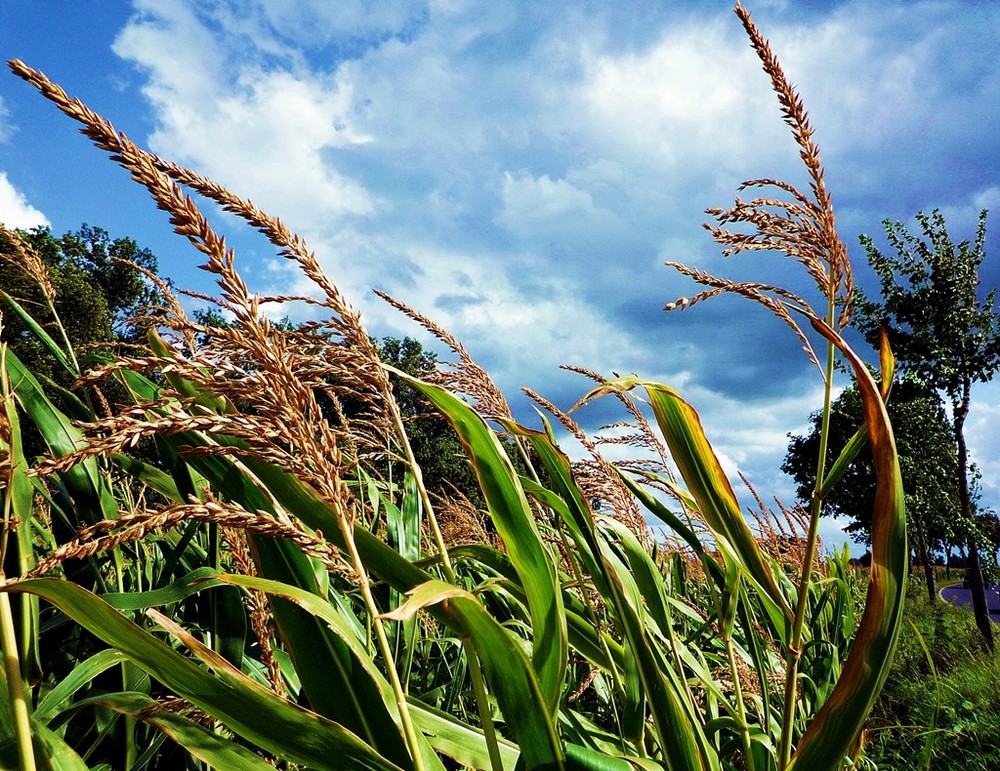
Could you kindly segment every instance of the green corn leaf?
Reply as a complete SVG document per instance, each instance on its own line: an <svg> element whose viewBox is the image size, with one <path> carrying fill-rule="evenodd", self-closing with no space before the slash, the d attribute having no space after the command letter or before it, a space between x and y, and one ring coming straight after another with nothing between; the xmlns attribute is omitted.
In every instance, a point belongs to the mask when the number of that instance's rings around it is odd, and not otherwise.
<svg viewBox="0 0 1000 771"><path fill-rule="evenodd" d="M410 766L409 754L385 699L350 647L322 621L296 603L276 595L272 600L272 612L311 707L317 712L343 725L399 766ZM296 588L318 598L318 588L311 562L296 545L289 541L250 536L262 575L287 586Z"/></svg>
<svg viewBox="0 0 1000 771"><path fill-rule="evenodd" d="M217 769L237 769L249 771L273 771L274 766L245 748L220 736L209 729L179 714L166 710L148 711L150 707L154 707L159 703L147 695L136 692L121 692L101 695L83 700L73 707L77 709L93 706L104 707L156 727L174 742L184 748L195 758Z"/></svg>
<svg viewBox="0 0 1000 771"><path fill-rule="evenodd" d="M372 730L383 733L401 730L398 706L390 684L378 670L367 647L367 640L358 635L355 619L349 617L340 609L309 592L277 581L231 574L219 574L215 578L234 587L242 587L266 592L272 599L281 598L293 603L318 620L323 622L350 652L355 670L351 678L355 684L366 677L370 686L377 690L377 698L384 704L381 711L391 715L392 725L387 727L385 720L372 724ZM425 763L435 769L440 763L425 747ZM367 699L368 721L376 720L379 713L370 707L372 699ZM359 695L352 692L339 692L338 697L344 699L355 699Z"/></svg>
<svg viewBox="0 0 1000 771"><path fill-rule="evenodd" d="M504 718L520 749L526 768L564 769L563 751L557 736L546 699L531 664L512 635L487 612L475 596L453 585L433 579L413 590L405 604L385 617L396 620L404 620L424 608L438 606L463 633L471 637L487 678Z"/></svg>
<svg viewBox="0 0 1000 771"><path fill-rule="evenodd" d="M28 592L45 599L108 645L117 648L139 667L183 698L222 721L237 734L275 756L316 769L381 771L398 768L345 728L317 714L286 701L225 664L209 672L121 615L98 597L71 583L50 579L33 579L3 586L4 591L19 593Z"/></svg>
<svg viewBox="0 0 1000 771"><path fill-rule="evenodd" d="M554 444L550 431L536 432L508 424L508 429L527 439L547 472L553 489L565 502L566 521L577 542L577 551L591 553L596 586L605 586L604 600L615 613L616 622L626 642L625 674L634 673L648 702L654 726L664 752L666 767L672 771L699 771L718 768L718 760L704 733L681 680L673 668L660 654L647 626L642 595L629 568L616 557L606 540L595 527L593 516L574 481L569 460ZM624 684L631 687L631 674Z"/></svg>
<svg viewBox="0 0 1000 771"><path fill-rule="evenodd" d="M510 422L503 424L508 431L527 440L542 462L551 479L552 491L545 491L537 485L533 486L536 495L548 506L561 517L573 538L577 554L595 583L595 587L602 596L609 597L613 591L606 572L601 564L601 546L590 511L574 481L568 459L557 449L549 423L542 417L544 431L535 431Z"/></svg>
<svg viewBox="0 0 1000 771"><path fill-rule="evenodd" d="M868 443L868 431L867 426L861 426L846 444L828 471L817 494L821 497L825 498L840 480L849 468L859 453Z"/></svg>
<svg viewBox="0 0 1000 771"><path fill-rule="evenodd" d="M240 592L231 587L220 587L208 592L213 616L213 632L217 651L238 669L242 667L249 625Z"/></svg>
<svg viewBox="0 0 1000 771"><path fill-rule="evenodd" d="M563 609L567 625L568 639L574 650L596 666L605 669L624 666L625 654L620 644L608 634L595 628L587 616L587 611L581 600L571 592L563 590ZM449 552L456 558L461 557L473 560L489 567L506 578L508 582L503 588L524 603L524 594L519 584L516 572L506 555L485 544L456 546ZM565 507L560 498L559 504Z"/></svg>
<svg viewBox="0 0 1000 771"><path fill-rule="evenodd" d="M620 551L642 597L645 608L665 636L670 625L670 612L671 608L667 594L667 588L662 570L653 562L649 554L639 541L634 532L622 523L611 518L601 519L601 529L615 538L616 546Z"/></svg>
<svg viewBox="0 0 1000 771"><path fill-rule="evenodd" d="M409 756L402 738L397 731L385 731L379 727L391 722L384 703L367 677L357 678L359 669L341 640L332 635L326 627L294 604L279 598L272 605L275 621L296 668L296 673L313 709L351 730L397 764L408 765ZM236 502L249 511L275 512L273 498L284 504L289 501L307 525L323 531L327 538L342 550L345 546L336 514L322 500L285 470L245 457L241 465L253 473L247 474L228 458L209 455L184 459L184 465L174 468L174 478L181 488L188 468L205 478L222 498ZM264 577L317 594L321 591L312 564L297 546L286 541L250 536ZM206 446L207 440L194 431L159 438L161 445L176 456L181 445ZM394 564L404 563L422 579L425 575L372 535L356 527L355 538L371 547L373 541ZM156 392L155 385L137 373L123 372L129 386L140 398L152 398ZM195 398L199 393L193 385L174 377L173 386L181 393ZM214 436L215 442L242 447L242 441L224 436ZM220 400L204 400L205 406L211 409L227 409ZM407 590L415 582L404 585Z"/></svg>
<svg viewBox="0 0 1000 771"><path fill-rule="evenodd" d="M463 766L474 769L491 769L491 761L483 733L480 729L471 726L442 711L411 698L408 702L413 721L432 747L438 752L451 758ZM520 757L520 751L513 743L498 737L498 745L503 771L514 771Z"/></svg>
<svg viewBox="0 0 1000 771"><path fill-rule="evenodd" d="M615 602L620 624L628 643L628 647L643 693L649 703L650 715L661 745L666 755L665 764L670 771L689 771L719 768L717 755L710 744L682 680L658 644L642 612L642 595L628 567L616 558L612 558L608 549L606 562L621 595Z"/></svg>
<svg viewBox="0 0 1000 771"><path fill-rule="evenodd" d="M82 434L61 411L56 408L46 396L37 380L24 366L12 351L7 350L5 357L6 368L15 397L22 408L38 429L53 455L59 457L76 451L82 440ZM93 522L117 517L117 504L108 486L107 480L101 475L96 459L90 458L59 475L73 499L77 511L83 514L84 521Z"/></svg>
<svg viewBox="0 0 1000 771"><path fill-rule="evenodd" d="M35 520L34 499L35 484L27 475L28 463L23 450L20 421L13 399L5 399L3 405L8 433L7 440L0 436L0 454L6 454L12 466L7 476L5 489L0 490L0 505L9 501L11 515L15 522L13 543L16 562L10 561L8 565L15 564L18 576L23 575L35 566L33 524ZM38 643L39 639L39 611L37 599L25 595L20 602L17 633L18 651L22 674L28 680L32 680L37 672L41 671ZM0 356L4 357L10 354L5 344L0 350Z"/></svg>
<svg viewBox="0 0 1000 771"><path fill-rule="evenodd" d="M11 296L5 291L0 288L0 296L22 321L31 333L37 337L69 375L76 379L81 373L66 354L60 345L56 343L44 328L36 322L34 318Z"/></svg>
<svg viewBox="0 0 1000 771"><path fill-rule="evenodd" d="M697 554L703 553L704 548L697 536L678 516L671 511L660 501L653 496L648 490L637 483L628 475L618 470L619 475L624 483L649 512L662 521L683 539L688 546ZM660 478L650 473L650 477Z"/></svg>
<svg viewBox="0 0 1000 771"><path fill-rule="evenodd" d="M33 722L32 726L36 765L45 771L90 771L88 766L76 751L57 733L43 724ZM14 768L14 765L5 767Z"/></svg>
<svg viewBox="0 0 1000 771"><path fill-rule="evenodd" d="M52 690L48 692L33 712L32 719L40 723L48 723L61 714L66 707L72 706L69 701L74 694L91 683L99 674L113 667L118 666L127 660L126 655L112 647L99 652L76 665L69 675L60 680Z"/></svg>
<svg viewBox="0 0 1000 771"><path fill-rule="evenodd" d="M222 585L215 577L219 571L212 567L204 566L187 574L169 585L143 592L118 592L102 594L100 598L118 610L135 610L163 606L181 601L206 589Z"/></svg>
<svg viewBox="0 0 1000 771"><path fill-rule="evenodd" d="M823 484L818 493L821 498L825 498L846 472L863 447L868 444L868 427L865 423L854 434L843 449L824 477ZM883 401L888 401L895 371L895 360L889 348L887 336L885 330L880 329L880 352L881 382L880 391Z"/></svg>
<svg viewBox="0 0 1000 771"><path fill-rule="evenodd" d="M136 458L117 453L111 456L111 460L114 465L132 476L136 479L162 495L167 499L176 503L182 503L184 499L179 490L177 483L170 475L155 467Z"/></svg>
<svg viewBox="0 0 1000 771"><path fill-rule="evenodd" d="M634 768L631 763L621 758L608 755L580 745L566 744L566 765L567 771L630 771Z"/></svg>
<svg viewBox="0 0 1000 771"><path fill-rule="evenodd" d="M837 347L852 366L860 394L877 475L875 505L872 522L872 563L867 601L850 653L834 690L811 722L796 748L789 769L838 769L850 751L888 675L902 623L902 615L908 569L904 497L896 447L882 394L864 364L842 338L822 321L811 319L813 327ZM882 358L888 357L887 345L883 345Z"/></svg>
<svg viewBox="0 0 1000 771"><path fill-rule="evenodd" d="M398 508L388 500L384 501L389 544L404 558L412 562L419 561L421 554L420 542L423 511L415 477L407 472L403 485L404 493L401 504ZM418 623L415 618L402 623L397 638L396 655L402 682L407 684L413 663L418 633ZM390 602L392 608L398 607L402 600L402 595L393 589Z"/></svg>
<svg viewBox="0 0 1000 771"><path fill-rule="evenodd" d="M750 577L791 620L794 614L742 513L734 492L704 432L697 412L672 389L664 385L631 376L607 382L587 394L582 401L610 393L627 391L640 386L645 389L661 432L689 492L697 503L697 509L714 534L719 549L730 551Z"/></svg>
<svg viewBox="0 0 1000 771"><path fill-rule="evenodd" d="M394 370L396 374L409 382L429 399L454 427L474 466L490 515L518 573L527 598L532 619L533 646L532 659L542 689L553 715L562 690L568 655L567 630L562 611L562 597L553 558L545 549L519 478L496 436L468 405L444 389L418 380Z"/></svg>

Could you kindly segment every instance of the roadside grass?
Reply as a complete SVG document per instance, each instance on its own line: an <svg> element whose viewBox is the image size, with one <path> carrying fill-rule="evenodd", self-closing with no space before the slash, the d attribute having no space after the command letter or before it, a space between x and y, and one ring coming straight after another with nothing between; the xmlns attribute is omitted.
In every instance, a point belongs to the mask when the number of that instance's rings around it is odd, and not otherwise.
<svg viewBox="0 0 1000 771"><path fill-rule="evenodd" d="M978 634L972 613L939 600L931 605L921 585L911 580L907 593L906 614L911 624L904 625L894 663L882 694L869 722L866 756L881 769L914 768L973 771L1000 768L1000 654L987 654L978 643ZM924 640L930 658L919 643Z"/></svg>

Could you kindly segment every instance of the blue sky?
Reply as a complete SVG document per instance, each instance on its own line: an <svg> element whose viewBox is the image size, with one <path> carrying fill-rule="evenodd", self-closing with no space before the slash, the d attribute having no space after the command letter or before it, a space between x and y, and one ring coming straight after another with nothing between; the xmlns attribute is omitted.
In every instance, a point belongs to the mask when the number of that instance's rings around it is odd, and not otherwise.
<svg viewBox="0 0 1000 771"><path fill-rule="evenodd" d="M362 310L374 335L421 333L369 291L383 288L455 333L512 398L523 384L567 408L589 385L557 368L564 363L658 379L679 389L696 406L727 469L743 471L766 497L793 498L792 486L779 470L789 432L801 431L819 403L819 379L783 325L747 302L725 298L682 313L666 314L662 305L695 289L661 264L669 258L732 277L805 287L797 266L771 254L725 260L702 227L705 207L729 205L741 181L761 176L803 183L796 150L741 27L726 2L507 2L464 0L418 2L147 0L97 2L6 0L0 6L0 54L41 70L150 150L211 176L286 221L315 247L330 275ZM747 4L804 98L817 131L843 239L851 250L861 286L873 286L856 236L879 233L884 217L908 221L920 209L942 208L957 239L972 237L979 208L1000 209L1000 6L991 2L759 1ZM209 290L196 253L171 230L140 188L75 131L75 126L26 85L9 74L0 80L0 220L17 227L46 222L59 234L87 222L137 240L158 254L162 271L183 286ZM983 471L986 504L1000 508L1000 387L977 388L969 442ZM260 291L305 292L308 287L238 222L220 214L218 226L230 236L246 278ZM993 225L983 286L1000 286L1000 225ZM827 541L837 541L835 524L826 524Z"/></svg>

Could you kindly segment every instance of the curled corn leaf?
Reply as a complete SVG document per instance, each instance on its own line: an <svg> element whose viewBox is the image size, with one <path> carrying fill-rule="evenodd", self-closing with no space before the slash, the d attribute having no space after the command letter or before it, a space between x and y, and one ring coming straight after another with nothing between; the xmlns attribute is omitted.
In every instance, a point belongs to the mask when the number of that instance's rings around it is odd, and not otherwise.
<svg viewBox="0 0 1000 771"><path fill-rule="evenodd" d="M854 744L888 674L901 627L907 568L906 526L903 489L895 443L882 394L864 364L839 335L821 320L812 319L813 327L838 348L852 366L857 382L877 475L876 493L872 524L870 581L866 605L852 648L836 686L800 740L789 769L838 769ZM882 342L883 371L890 371L888 345Z"/></svg>

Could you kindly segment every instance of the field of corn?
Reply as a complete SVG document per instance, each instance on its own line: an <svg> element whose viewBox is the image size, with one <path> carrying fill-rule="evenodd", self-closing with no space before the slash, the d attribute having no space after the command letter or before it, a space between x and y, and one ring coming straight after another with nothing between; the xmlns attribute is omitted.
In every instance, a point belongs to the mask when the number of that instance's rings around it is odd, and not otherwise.
<svg viewBox="0 0 1000 771"><path fill-rule="evenodd" d="M50 291L47 309L26 308L7 295L4 314L15 314L77 384L71 391L37 376L2 346L0 647L4 654L0 707L0 767L30 769L627 769L805 771L843 768L863 754L862 730L887 675L902 622L907 550L899 467L885 406L894 360L883 345L880 384L840 334L851 320L852 276L805 109L746 10L736 11L772 85L811 182L807 191L771 179L746 182L761 197L709 212L713 237L729 253L778 250L799 263L817 285L812 302L766 282L737 283L672 263L706 290L668 305L678 311L725 292L756 301L791 329L825 383L827 414L837 359L853 373L863 399L866 423L830 468L818 457L817 486L807 510L742 510L693 408L668 384L584 372L594 387L579 400L618 399L637 460L611 463L569 413L533 395L551 417L530 428L516 422L502 395L457 339L403 303L384 297L454 351L454 365L422 381L384 365L358 314L302 241L275 218L206 178L144 151L77 100L20 61L9 63L144 187L217 278L216 315L191 319L168 284L147 273L168 302L146 319L145 345L78 359L61 330ZM242 281L232 252L188 195L204 197L251 224L316 285L315 322L289 328L269 322L269 305L296 299L258 296ZM816 532L824 496L865 442L871 445L879 475L870 574L854 575L845 553L822 557ZM406 383L459 438L479 484L482 506L424 483L397 398ZM47 279L40 260L16 232L3 232L19 248L23 270L45 292ZM559 432L581 441L589 456L572 462L556 443ZM647 513L667 524L670 536L654 539L644 521ZM24 451L29 435L48 449L38 457Z"/></svg>

